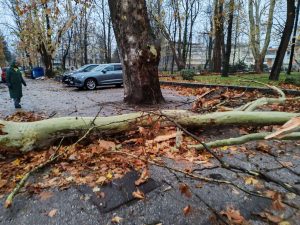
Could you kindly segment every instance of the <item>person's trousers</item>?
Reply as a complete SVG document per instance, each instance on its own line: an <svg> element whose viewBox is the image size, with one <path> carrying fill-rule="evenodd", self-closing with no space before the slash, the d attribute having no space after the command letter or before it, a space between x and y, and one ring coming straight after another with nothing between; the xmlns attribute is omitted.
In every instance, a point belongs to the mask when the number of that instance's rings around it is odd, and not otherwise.
<svg viewBox="0 0 300 225"><path fill-rule="evenodd" d="M14 103L15 107L20 107L21 105L20 104L21 98L14 98L13 101L14 99Z"/></svg>

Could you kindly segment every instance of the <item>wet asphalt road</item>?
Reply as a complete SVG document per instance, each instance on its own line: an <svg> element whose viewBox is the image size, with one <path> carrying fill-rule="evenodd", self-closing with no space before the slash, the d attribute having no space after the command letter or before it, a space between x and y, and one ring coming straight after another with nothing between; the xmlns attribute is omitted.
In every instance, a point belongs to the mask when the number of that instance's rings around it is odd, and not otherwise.
<svg viewBox="0 0 300 225"><path fill-rule="evenodd" d="M163 90L163 94L165 98L166 102L154 108L147 107L141 108L133 107L123 103L123 88L118 88L113 86L99 87L93 91L79 90L73 87L68 87L52 80L27 80L27 87L23 87L22 110L29 111L42 112L48 115L55 113L56 117L72 115L73 116L95 116L101 108L100 115L111 115L140 110L149 110L157 108L166 109L173 109L175 108L186 109L190 108L190 103L195 98L182 96L174 91L167 90ZM5 85L0 83L0 119L16 111L14 108L12 100L9 97L8 89Z"/></svg>

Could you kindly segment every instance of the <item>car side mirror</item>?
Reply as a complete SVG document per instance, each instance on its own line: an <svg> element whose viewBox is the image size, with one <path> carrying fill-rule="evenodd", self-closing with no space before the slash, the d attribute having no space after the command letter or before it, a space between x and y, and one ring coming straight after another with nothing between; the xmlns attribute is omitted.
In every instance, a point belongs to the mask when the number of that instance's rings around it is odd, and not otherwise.
<svg viewBox="0 0 300 225"><path fill-rule="evenodd" d="M102 72L105 73L108 71L105 69L103 69Z"/></svg>

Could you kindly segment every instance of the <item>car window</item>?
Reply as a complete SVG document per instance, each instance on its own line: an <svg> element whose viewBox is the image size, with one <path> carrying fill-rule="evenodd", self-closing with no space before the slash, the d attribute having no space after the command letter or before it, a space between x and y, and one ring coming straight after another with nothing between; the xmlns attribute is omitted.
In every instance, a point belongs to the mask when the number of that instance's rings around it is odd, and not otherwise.
<svg viewBox="0 0 300 225"><path fill-rule="evenodd" d="M96 67L98 66L96 65L92 65L84 69L85 72L89 72Z"/></svg>
<svg viewBox="0 0 300 225"><path fill-rule="evenodd" d="M114 69L115 71L119 71L122 70L122 66L120 65L114 65Z"/></svg>
<svg viewBox="0 0 300 225"><path fill-rule="evenodd" d="M114 71L114 67L113 66L109 66L104 69L107 71Z"/></svg>
<svg viewBox="0 0 300 225"><path fill-rule="evenodd" d="M108 65L100 65L96 67L91 71L101 71Z"/></svg>

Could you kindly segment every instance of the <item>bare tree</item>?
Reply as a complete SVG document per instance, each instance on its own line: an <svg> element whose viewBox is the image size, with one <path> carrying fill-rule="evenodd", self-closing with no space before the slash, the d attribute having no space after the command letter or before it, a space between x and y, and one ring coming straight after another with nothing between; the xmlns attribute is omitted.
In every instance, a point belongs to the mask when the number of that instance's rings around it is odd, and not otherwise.
<svg viewBox="0 0 300 225"><path fill-rule="evenodd" d="M286 21L284 29L279 47L276 56L271 72L269 78L269 80L278 80L284 58L290 39L293 29L295 17L295 0L287 0L287 12Z"/></svg>
<svg viewBox="0 0 300 225"><path fill-rule="evenodd" d="M215 40L214 38L213 57L213 61L212 59L213 65L213 71L216 72L221 73L222 67L222 50L224 42L224 19L223 12L224 0L215 0L214 5L214 32Z"/></svg>
<svg viewBox="0 0 300 225"><path fill-rule="evenodd" d="M255 62L255 69L257 73L261 73L263 70L263 64L266 53L269 46L272 27L274 14L274 11L276 0L270 0L269 12L268 15L266 32L264 41L262 49L261 48L262 39L261 38L261 26L262 12L264 12L267 6L263 6L264 10L260 10L261 5L261 1L259 0L248 0L248 7L250 27L250 44L253 56L254 56ZM255 17L254 15L255 12Z"/></svg>
<svg viewBox="0 0 300 225"><path fill-rule="evenodd" d="M235 2L234 0L230 0L229 5L229 16L227 32L227 36L226 49L225 54L223 58L223 65L222 76L224 77L228 77L229 67L230 58L232 45L232 34L233 20L234 16Z"/></svg>
<svg viewBox="0 0 300 225"><path fill-rule="evenodd" d="M292 43L290 57L289 65L288 67L287 74L290 74L291 72L293 61L295 47L296 41L296 37L298 26L299 12L300 4L300 0L298 0L296 11L296 16L294 28L294 31L292 39Z"/></svg>

